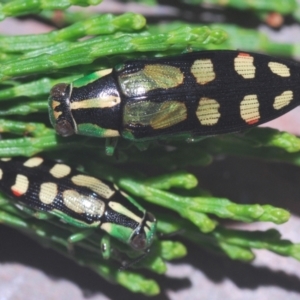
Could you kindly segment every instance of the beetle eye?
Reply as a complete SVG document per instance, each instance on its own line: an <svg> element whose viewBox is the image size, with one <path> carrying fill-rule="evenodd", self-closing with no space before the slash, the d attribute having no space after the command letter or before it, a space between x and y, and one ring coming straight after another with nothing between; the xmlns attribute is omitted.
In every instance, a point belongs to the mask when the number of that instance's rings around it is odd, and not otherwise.
<svg viewBox="0 0 300 300"><path fill-rule="evenodd" d="M50 92L50 98L55 99L60 99L65 98L65 93L68 86L69 85L65 83L61 83L52 87L51 91Z"/></svg>
<svg viewBox="0 0 300 300"><path fill-rule="evenodd" d="M75 133L74 129L71 124L67 120L63 119L58 121L57 120L55 127L56 132L60 135L64 137L66 137L74 134Z"/></svg>
<svg viewBox="0 0 300 300"><path fill-rule="evenodd" d="M156 222L156 219L152 213L148 212L147 213L147 220L148 220L153 223L154 222Z"/></svg>
<svg viewBox="0 0 300 300"><path fill-rule="evenodd" d="M141 233L137 234L132 238L132 239L130 243L131 247L136 250L144 250L146 247L147 246L146 239L145 235Z"/></svg>

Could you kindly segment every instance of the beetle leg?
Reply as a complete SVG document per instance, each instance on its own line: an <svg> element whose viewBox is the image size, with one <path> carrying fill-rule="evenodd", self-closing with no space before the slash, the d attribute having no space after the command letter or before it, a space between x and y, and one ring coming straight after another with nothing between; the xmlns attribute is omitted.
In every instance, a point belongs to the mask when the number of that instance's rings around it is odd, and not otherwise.
<svg viewBox="0 0 300 300"><path fill-rule="evenodd" d="M117 137L114 137L110 138L106 138L105 145L105 149L106 155L111 156L113 155L118 141L118 138Z"/></svg>
<svg viewBox="0 0 300 300"><path fill-rule="evenodd" d="M197 134L193 134L185 140L187 141L185 142L189 143L198 142L203 140L209 137L210 136L206 136L200 135L198 136Z"/></svg>
<svg viewBox="0 0 300 300"><path fill-rule="evenodd" d="M144 141L142 142L135 142L134 144L140 151L144 151L148 149L150 144L150 142L148 141Z"/></svg>

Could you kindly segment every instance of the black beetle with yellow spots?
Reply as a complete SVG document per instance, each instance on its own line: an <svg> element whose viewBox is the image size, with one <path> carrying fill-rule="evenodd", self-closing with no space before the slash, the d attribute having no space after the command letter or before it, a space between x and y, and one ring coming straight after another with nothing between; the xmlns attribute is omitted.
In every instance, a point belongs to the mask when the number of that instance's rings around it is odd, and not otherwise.
<svg viewBox="0 0 300 300"><path fill-rule="evenodd" d="M111 236L130 246L134 251L146 254L154 239L156 230L156 220L154 216L139 205L135 200L112 184L106 181L85 174L66 164L50 160L45 159L41 157L21 158L0 158L0 191L12 198L17 207L30 214L36 216L36 212L44 212L52 216L57 217L64 222L84 230L93 228L102 230Z"/></svg>
<svg viewBox="0 0 300 300"><path fill-rule="evenodd" d="M50 119L58 134L65 136L77 134L108 138L121 137L134 141L147 141L155 139L172 137L195 138L199 137L240 131L274 119L294 108L299 104L300 94L300 67L297 63L264 55L230 50L220 50L218 51L205 51L189 53L178 56L127 61L111 70L100 71L78 80L71 84L58 84L52 88L49 103Z"/></svg>

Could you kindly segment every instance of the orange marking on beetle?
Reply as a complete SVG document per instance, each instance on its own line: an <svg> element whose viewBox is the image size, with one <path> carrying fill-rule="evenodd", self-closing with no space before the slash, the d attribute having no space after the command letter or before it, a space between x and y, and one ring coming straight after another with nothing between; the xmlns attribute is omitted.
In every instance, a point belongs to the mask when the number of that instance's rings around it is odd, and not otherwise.
<svg viewBox="0 0 300 300"><path fill-rule="evenodd" d="M254 119L256 120L251 120L247 122L247 124L251 125L256 123L260 120L258 119Z"/></svg>
<svg viewBox="0 0 300 300"><path fill-rule="evenodd" d="M19 197L23 194L19 191L15 189L11 189L14 196Z"/></svg>
<svg viewBox="0 0 300 300"><path fill-rule="evenodd" d="M26 193L28 189L29 185L29 181L27 177L25 175L19 174L16 177L15 183L11 188L12 193L17 197L19 197Z"/></svg>
<svg viewBox="0 0 300 300"><path fill-rule="evenodd" d="M241 57L245 56L249 57L251 55L249 53L239 52L238 56L243 56Z"/></svg>
<svg viewBox="0 0 300 300"><path fill-rule="evenodd" d="M257 123L260 118L260 114L259 109L260 104L258 98L256 94L251 94L253 95L246 95L243 99L240 104L240 110L241 118L248 124L253 124Z"/></svg>

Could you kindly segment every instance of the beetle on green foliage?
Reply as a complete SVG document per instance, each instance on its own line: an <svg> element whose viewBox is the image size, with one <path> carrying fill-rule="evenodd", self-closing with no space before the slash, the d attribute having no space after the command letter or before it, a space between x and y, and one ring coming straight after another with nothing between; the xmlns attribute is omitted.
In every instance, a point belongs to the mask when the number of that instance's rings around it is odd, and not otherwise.
<svg viewBox="0 0 300 300"><path fill-rule="evenodd" d="M156 220L153 215L141 207L136 201L112 184L80 172L66 164L53 161L38 157L30 158L4 158L0 159L0 190L12 198L14 203L20 208L27 211L31 209L35 212L44 212L58 217L64 222L83 229L100 228L112 236L131 247L134 251L146 253L153 241L156 230Z"/></svg>
<svg viewBox="0 0 300 300"><path fill-rule="evenodd" d="M264 55L230 50L219 50L188 53L178 56L128 61L105 73L101 71L71 84L58 84L52 88L49 102L50 120L59 135L66 136L77 134L109 138L121 137L134 141L144 141L172 137L180 137L191 140L199 137L240 131L258 125L276 118L297 106L300 98L300 65L293 62Z"/></svg>

